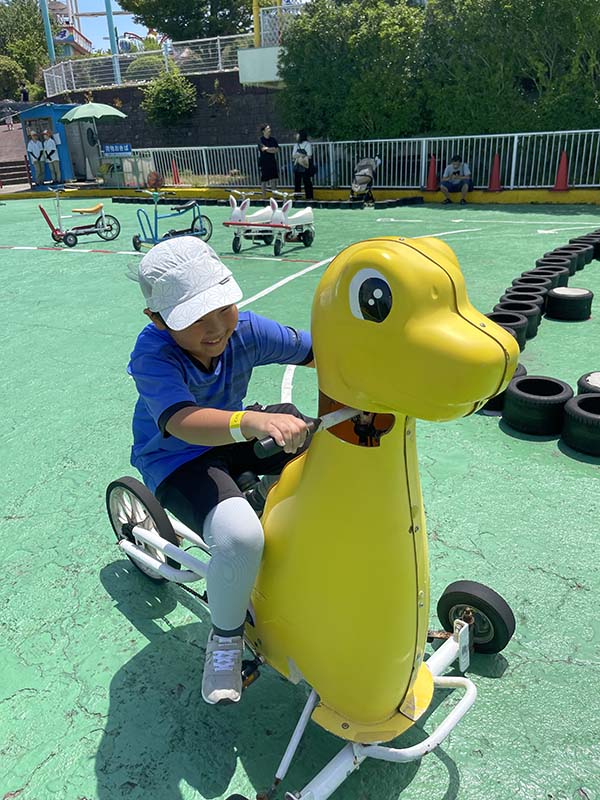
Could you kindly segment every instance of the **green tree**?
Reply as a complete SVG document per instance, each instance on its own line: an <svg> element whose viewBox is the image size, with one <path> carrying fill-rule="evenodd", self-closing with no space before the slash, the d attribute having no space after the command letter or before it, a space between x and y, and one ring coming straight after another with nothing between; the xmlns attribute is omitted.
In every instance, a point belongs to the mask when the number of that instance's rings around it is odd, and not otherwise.
<svg viewBox="0 0 600 800"><path fill-rule="evenodd" d="M25 73L21 66L15 61L9 57L0 55L0 98L9 98L16 99L18 95L19 84L25 79Z"/></svg>
<svg viewBox="0 0 600 800"><path fill-rule="evenodd" d="M284 87L281 96L282 109L287 123L292 126L305 127L314 135L342 138L396 137L416 133L419 129L419 94L416 78L417 51L423 17L422 12L409 6L406 0L352 0L348 3L338 3L333 0L314 0L286 31L279 65Z"/></svg>
<svg viewBox="0 0 600 800"><path fill-rule="evenodd" d="M141 106L151 120L159 124L171 124L191 115L196 105L196 89L175 67L164 73L150 82L142 91L143 99Z"/></svg>
<svg viewBox="0 0 600 800"><path fill-rule="evenodd" d="M136 22L154 28L170 37L175 41L181 41L247 32L250 28L252 19L251 10L251 0L196 0L192 4L186 0L123 0L120 4L123 9L133 14Z"/></svg>
<svg viewBox="0 0 600 800"><path fill-rule="evenodd" d="M49 63L46 46L43 24L37 1L33 0L10 0L0 4L0 55L8 56L18 63L24 70L29 81L34 82L39 76L40 70Z"/></svg>

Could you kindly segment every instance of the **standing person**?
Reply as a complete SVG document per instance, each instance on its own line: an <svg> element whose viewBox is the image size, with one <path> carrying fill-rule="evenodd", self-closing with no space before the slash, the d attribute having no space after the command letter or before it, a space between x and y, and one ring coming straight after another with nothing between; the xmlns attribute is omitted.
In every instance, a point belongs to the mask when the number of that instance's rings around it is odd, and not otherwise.
<svg viewBox="0 0 600 800"><path fill-rule="evenodd" d="M260 178L263 198L267 198L267 190L276 188L279 175L276 155L278 151L279 147L278 143L272 135L271 126L266 122L261 128L261 134L258 145L259 153Z"/></svg>
<svg viewBox="0 0 600 800"><path fill-rule="evenodd" d="M313 185L312 181L313 169L313 156L312 145L308 140L307 131L301 128L296 135L296 142L294 145L292 153L294 177L294 191L297 195L300 191L301 182L303 182L305 195L306 200L313 200Z"/></svg>
<svg viewBox="0 0 600 800"><path fill-rule="evenodd" d="M444 171L440 188L445 197L443 204L450 204L451 200L449 196L449 192L461 192L461 197L460 204L466 204L466 195L473 187L473 183L471 177L471 171L467 163L463 162L461 155L457 154L452 156L451 161Z"/></svg>
<svg viewBox="0 0 600 800"><path fill-rule="evenodd" d="M14 130L14 112L10 109L7 114L8 115L4 117L4 121L7 127L7 131L11 131Z"/></svg>
<svg viewBox="0 0 600 800"><path fill-rule="evenodd" d="M239 702L242 690L243 633L250 596L262 557L263 531L259 518L235 481L245 471L277 476L285 464L306 447L307 421L292 404L243 406L254 367L270 364L313 365L311 335L247 311L238 312L241 290L228 269L209 245L194 237L183 236L160 242L139 263L136 278L144 296L144 313L151 321L138 336L128 367L139 394L133 417L133 444L131 460L162 505L199 534L210 547L211 554L206 581L212 623L205 654L202 694L206 703ZM261 461L254 453L252 439L272 436L283 451Z"/></svg>
<svg viewBox="0 0 600 800"><path fill-rule="evenodd" d="M27 152L33 168L33 177L35 185L43 185L44 181L44 168L45 164L44 155L44 147L36 131L29 131L30 140L27 146Z"/></svg>
<svg viewBox="0 0 600 800"><path fill-rule="evenodd" d="M27 87L25 83L21 83L20 87L19 88L21 100L23 102L28 102L29 100L29 92Z"/></svg>
<svg viewBox="0 0 600 800"><path fill-rule="evenodd" d="M50 171L52 183L60 183L61 181L60 162L56 144L49 130L45 130L43 133L44 139L43 145L45 158L48 163Z"/></svg>

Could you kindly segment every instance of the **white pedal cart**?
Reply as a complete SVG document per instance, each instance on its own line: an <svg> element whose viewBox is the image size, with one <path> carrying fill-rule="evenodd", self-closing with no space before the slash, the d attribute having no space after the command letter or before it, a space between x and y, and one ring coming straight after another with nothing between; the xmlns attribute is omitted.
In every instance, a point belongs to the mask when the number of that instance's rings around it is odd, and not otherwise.
<svg viewBox="0 0 600 800"><path fill-rule="evenodd" d="M247 192L232 190L229 200L231 211L231 218L223 223L224 227L233 229L232 251L237 254L242 250L242 240L247 240L253 243L263 243L270 246L273 242L274 235L269 226L273 212L269 204L251 214L246 213L250 203L250 198L258 194L257 192ZM239 206L235 195L241 199Z"/></svg>
<svg viewBox="0 0 600 800"><path fill-rule="evenodd" d="M269 225L274 234L273 247L275 256L279 256L283 248L284 242L302 242L305 247L310 247L315 239L314 217L313 210L310 206L299 210L293 215L289 216L295 194L276 190L271 190L273 194L284 200L280 209L277 202L273 197L270 201L270 206L273 213Z"/></svg>
<svg viewBox="0 0 600 800"><path fill-rule="evenodd" d="M425 662L436 689L447 690L461 689L463 695L433 732L416 745L402 748L348 741L336 756L300 791L285 793L285 800L326 800L366 758L402 763L418 760L441 744L475 702L477 692L474 683L463 675L450 677L442 675L453 663L462 674L469 668L471 651L493 654L500 651L509 643L515 628L515 620L510 608L500 595L484 585L470 581L457 581L448 586L438 601L437 612L444 631L429 631L428 640L439 645ZM184 549L184 545L197 547L207 554L210 550L200 535L166 513L154 496L142 483L132 477L124 477L110 483L106 493L107 512L120 548L140 571L153 581L172 580L207 606L207 594L193 591L188 585L206 577L207 564ZM308 687L309 695L287 748L275 773L271 787L256 795L256 800L274 800L319 700L314 688ZM342 408L322 417L316 434L345 420L359 420L357 409ZM260 653L248 647L252 657L242 663L245 689L259 677L259 667L265 662ZM269 455L273 442L267 440L256 445ZM248 608L247 627L255 625L253 608ZM249 800L238 794L232 794L225 800Z"/></svg>

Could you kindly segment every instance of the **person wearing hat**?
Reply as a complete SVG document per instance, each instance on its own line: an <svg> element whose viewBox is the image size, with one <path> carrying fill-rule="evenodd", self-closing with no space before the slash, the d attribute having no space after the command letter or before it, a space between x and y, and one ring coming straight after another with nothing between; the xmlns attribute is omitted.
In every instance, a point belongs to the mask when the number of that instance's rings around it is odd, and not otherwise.
<svg viewBox="0 0 600 800"><path fill-rule="evenodd" d="M30 140L27 145L27 151L33 170L33 177L35 185L42 185L44 181L44 150L42 142L39 140L39 136L37 132L33 130L29 133Z"/></svg>
<svg viewBox="0 0 600 800"><path fill-rule="evenodd" d="M202 694L207 703L240 700L244 626L250 595L262 557L263 532L260 520L234 479L247 471L268 475L279 474L284 465L307 446L307 419L292 404L243 406L253 367L269 364L313 365L311 335L247 311L237 311L242 293L232 274L209 245L195 237L181 236L159 243L144 256L133 279L138 280L146 305L144 313L151 320L138 337L127 368L139 393L133 416L133 444L131 461L162 505L189 527L201 534L212 550L206 583L213 626L206 647ZM252 440L271 435L284 450L271 458L259 459L254 454Z"/></svg>
<svg viewBox="0 0 600 800"><path fill-rule="evenodd" d="M468 193L473 187L469 165L463 161L460 154L456 154L451 157L451 161L444 171L440 188L445 197L443 203L448 204L452 203L448 193L456 192L460 192L461 196L460 204L464 205L467 202L466 197Z"/></svg>
<svg viewBox="0 0 600 800"><path fill-rule="evenodd" d="M44 151L44 155L49 167L52 183L60 183L61 181L60 161L55 140L53 138L49 130L44 130L43 133L44 140L43 145Z"/></svg>

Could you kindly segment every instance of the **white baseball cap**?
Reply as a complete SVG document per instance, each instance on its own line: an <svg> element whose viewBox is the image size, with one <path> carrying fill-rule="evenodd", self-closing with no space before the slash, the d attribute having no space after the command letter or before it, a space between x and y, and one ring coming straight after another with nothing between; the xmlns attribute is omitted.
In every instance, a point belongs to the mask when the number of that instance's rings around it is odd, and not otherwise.
<svg viewBox="0 0 600 800"><path fill-rule="evenodd" d="M133 276L139 283L148 307L151 311L158 312L168 327L174 330L182 330L214 310L239 302L243 295L231 272L221 261L214 250L198 237L183 236L165 240L154 247L142 258L137 271L137 276Z"/></svg>

